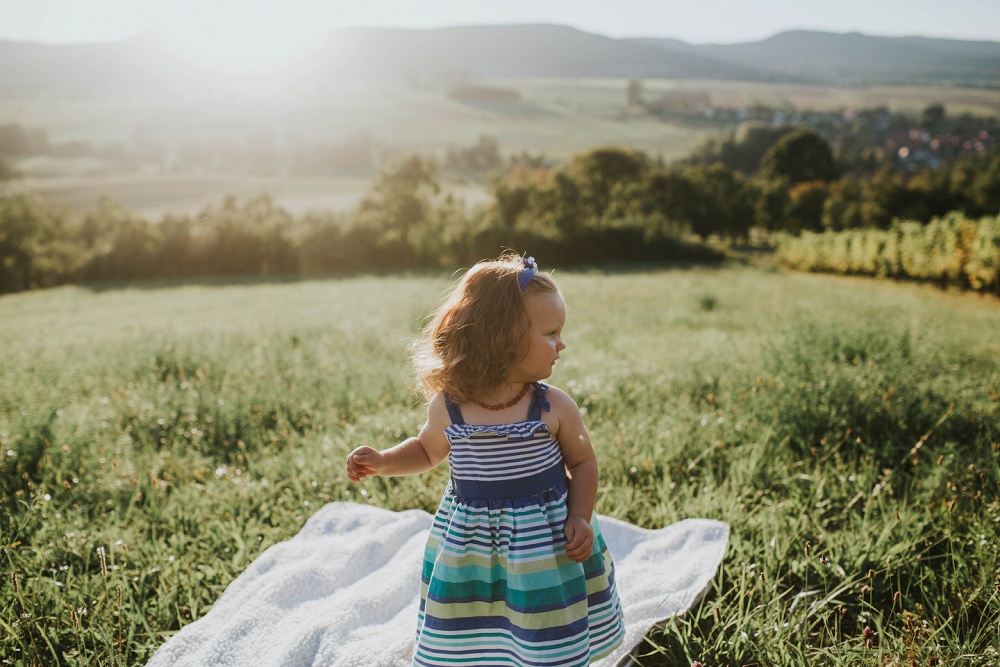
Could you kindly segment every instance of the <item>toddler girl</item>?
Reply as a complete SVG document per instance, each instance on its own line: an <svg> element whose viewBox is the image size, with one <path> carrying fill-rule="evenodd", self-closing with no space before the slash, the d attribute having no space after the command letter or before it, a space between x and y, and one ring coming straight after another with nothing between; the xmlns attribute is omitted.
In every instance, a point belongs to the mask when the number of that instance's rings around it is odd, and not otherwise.
<svg viewBox="0 0 1000 667"><path fill-rule="evenodd" d="M553 277L538 271L533 259L506 255L497 260L478 263L464 275L455 290L439 308L415 347L414 358L419 380L429 400L427 421L418 435L384 451L359 446L347 458L347 475L355 482L367 477L418 474L449 458L451 481L435 515L423 561L414 665L586 665L611 652L623 639L622 613L615 586L613 563L593 514L598 482L597 461L578 407L566 393L539 381L547 378L565 346L561 338L566 309Z"/></svg>

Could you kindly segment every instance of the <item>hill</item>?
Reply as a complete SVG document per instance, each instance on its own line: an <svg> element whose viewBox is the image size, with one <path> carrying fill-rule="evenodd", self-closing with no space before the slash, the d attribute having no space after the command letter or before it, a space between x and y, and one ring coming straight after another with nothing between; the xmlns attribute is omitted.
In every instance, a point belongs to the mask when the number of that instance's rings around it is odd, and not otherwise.
<svg viewBox="0 0 1000 667"><path fill-rule="evenodd" d="M413 30L374 28L337 29L294 58L262 74L238 76L210 66L151 34L142 34L124 41L95 44L51 45L0 40L0 91L16 94L38 92L70 94L165 89L191 85L206 86L248 81L256 86L269 81L311 88L333 76L407 77L440 74L505 77L602 77L700 79L838 84L899 83L1000 86L1000 43L936 39L924 37L891 37L799 31L781 33L759 42L725 45L694 45L671 39L649 38L616 39L558 25L502 25Z"/></svg>
<svg viewBox="0 0 1000 667"><path fill-rule="evenodd" d="M788 31L757 42L727 45L688 45L675 40L637 39L635 43L658 47L669 53L681 52L690 53L722 62L738 63L771 73L774 77L788 77L822 83L959 83L967 85L993 85L1000 81L1000 43L937 39L921 37L890 37L870 36L857 33L839 34L810 31Z"/></svg>
<svg viewBox="0 0 1000 667"><path fill-rule="evenodd" d="M199 82L209 82L223 73L151 34L145 33L120 41L79 44L46 44L0 40L0 92L5 93L44 92L74 95L161 90L190 85Z"/></svg>

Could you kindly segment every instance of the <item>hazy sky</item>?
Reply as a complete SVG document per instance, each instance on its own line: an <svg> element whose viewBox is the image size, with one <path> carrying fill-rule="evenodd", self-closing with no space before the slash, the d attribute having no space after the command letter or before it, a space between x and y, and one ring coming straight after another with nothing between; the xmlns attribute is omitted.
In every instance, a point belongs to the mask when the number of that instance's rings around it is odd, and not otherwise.
<svg viewBox="0 0 1000 667"><path fill-rule="evenodd" d="M16 0L0 0L0 38L50 42L82 42L118 39L151 29L189 50L227 63L248 65L265 64L292 54L331 28L346 26L371 26L421 28L454 25L509 23L556 23L615 37L636 36L671 37L694 43L755 41L787 29L805 28L837 32L857 31L874 35L916 35L1000 41L1000 0L685 0L283 0Z"/></svg>

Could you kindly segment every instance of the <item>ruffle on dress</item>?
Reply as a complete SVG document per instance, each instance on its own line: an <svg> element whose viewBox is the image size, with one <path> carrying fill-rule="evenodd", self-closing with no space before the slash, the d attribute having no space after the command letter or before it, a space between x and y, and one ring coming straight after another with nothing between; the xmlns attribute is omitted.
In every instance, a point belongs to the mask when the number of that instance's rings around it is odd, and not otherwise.
<svg viewBox="0 0 1000 667"><path fill-rule="evenodd" d="M528 440L538 436L544 436L551 439L551 431L547 423L540 420L535 420L504 424L490 425L452 424L445 429L445 433L455 438L473 438L480 436L504 437L509 441L519 441Z"/></svg>

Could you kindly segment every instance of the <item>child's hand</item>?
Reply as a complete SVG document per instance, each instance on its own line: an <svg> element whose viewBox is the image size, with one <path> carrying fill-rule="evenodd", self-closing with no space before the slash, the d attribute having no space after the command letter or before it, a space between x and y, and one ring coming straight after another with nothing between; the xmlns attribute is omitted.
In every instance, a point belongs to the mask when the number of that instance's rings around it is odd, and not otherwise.
<svg viewBox="0 0 1000 667"><path fill-rule="evenodd" d="M570 515L566 521L564 528L564 533L566 540L565 548L567 556L573 561L582 563L590 557L594 541L594 531L590 524L583 517L576 515Z"/></svg>
<svg viewBox="0 0 1000 667"><path fill-rule="evenodd" d="M346 468L349 479L355 483L366 477L377 475L384 468L385 462L385 457L378 451L371 447L365 446L361 446L352 451L347 458Z"/></svg>

